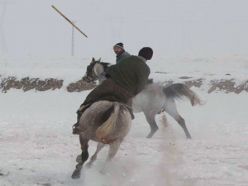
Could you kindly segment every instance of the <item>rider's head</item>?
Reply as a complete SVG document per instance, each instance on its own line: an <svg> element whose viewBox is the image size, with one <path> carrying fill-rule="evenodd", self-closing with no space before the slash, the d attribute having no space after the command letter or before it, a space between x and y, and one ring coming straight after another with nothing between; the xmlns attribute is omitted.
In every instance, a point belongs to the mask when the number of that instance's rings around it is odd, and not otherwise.
<svg viewBox="0 0 248 186"><path fill-rule="evenodd" d="M138 56L140 56L146 59L146 60L150 60L152 57L153 56L153 52L152 48L148 47L144 47L139 51Z"/></svg>
<svg viewBox="0 0 248 186"><path fill-rule="evenodd" d="M123 43L118 43L113 46L113 51L114 49L115 54L117 54L117 55L123 52L124 51L124 47Z"/></svg>

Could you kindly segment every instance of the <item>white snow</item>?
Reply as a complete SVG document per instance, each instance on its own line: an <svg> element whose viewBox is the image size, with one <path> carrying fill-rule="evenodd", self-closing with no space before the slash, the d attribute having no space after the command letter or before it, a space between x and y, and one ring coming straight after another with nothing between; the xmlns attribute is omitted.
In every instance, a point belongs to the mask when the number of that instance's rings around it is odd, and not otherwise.
<svg viewBox="0 0 248 186"><path fill-rule="evenodd" d="M84 169L80 180L72 180L70 176L76 163L75 158L80 152L78 137L71 134L71 126L76 120L75 112L84 99L88 92L74 93L69 93L62 89L54 91L39 92L31 91L24 93L20 90L12 90L5 94L0 93L0 174L0 185L12 186L57 185L115 186L119 185L138 186L161 186L165 185L178 186L222 186L226 185L243 186L248 185L248 145L247 140L248 134L247 93L243 92L239 94L218 92L207 94L205 89L194 89L206 103L202 106L192 107L187 100L177 102L179 112L184 118L193 138L192 140L187 140L181 128L171 117L167 116L168 127L164 127L164 122L160 121L162 116L157 116L157 121L160 129L151 140L144 137L149 133L149 127L142 113L136 115L131 130L114 159L105 176L99 172L103 166L107 153L107 148L100 152L98 159L91 169ZM210 70L212 67L215 71L209 70L216 78L220 77L225 78L224 74L230 72L237 75L234 80L243 80L245 75L246 60L236 60L234 64L231 60L223 66L224 61L209 61L208 59L183 61L178 59L173 61L165 60L165 64L152 61L149 63L153 72L151 76L158 80L163 81L169 78L177 81L179 76L205 77L208 81L212 78L204 67L205 64ZM1 64L1 74L7 75L12 72L16 76L21 77L28 75L36 77L59 77L69 82L78 78L84 74L86 61L90 61L90 59L61 58L60 59L42 59L15 60L9 59ZM96 147L96 142L90 142L90 154L92 155ZM156 74L157 70L168 72L165 74Z"/></svg>
<svg viewBox="0 0 248 186"><path fill-rule="evenodd" d="M180 126L170 117L157 116L159 130L152 139L145 138L149 131L149 126L142 113L135 115L131 130L105 174L100 173L107 155L107 148L100 152L98 159L91 169L84 168L80 180L72 180L71 175L76 163L75 159L80 152L78 137L71 134L71 126L76 120L76 111L85 98L89 91L78 93L68 93L63 86L61 90L43 92L15 90L11 90L6 93L0 93L0 186L149 186L248 186L248 93L243 91L239 94L219 92L207 93L210 80L233 79L237 86L247 80L248 58L247 54L248 2L244 0L210 0L206 1L192 0L139 0L135 1L105 0L44 0L40 1L28 0L0 0L0 79L10 76L23 77L64 79L64 85L80 79L84 75L86 67L93 56L114 63L112 47L116 42L123 42L128 52L135 55L142 46L151 46L154 50L154 58L149 64L152 71L151 77L158 81L172 80L177 83L183 81L180 77L184 76L193 79L202 79L206 82L202 88L192 88L205 102L203 106L192 107L187 100L177 101L178 111L183 117L192 136L192 140L187 140ZM52 3L76 23L89 37L88 40L75 31L75 56L70 58L71 52L71 26L51 8ZM92 155L96 147L96 142L90 142L90 154Z"/></svg>

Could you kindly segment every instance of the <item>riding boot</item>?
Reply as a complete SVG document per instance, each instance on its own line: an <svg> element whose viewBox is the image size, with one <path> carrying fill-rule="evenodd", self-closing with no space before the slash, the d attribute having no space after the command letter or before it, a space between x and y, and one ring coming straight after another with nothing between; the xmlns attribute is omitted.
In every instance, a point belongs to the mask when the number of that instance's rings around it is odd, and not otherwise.
<svg viewBox="0 0 248 186"><path fill-rule="evenodd" d="M77 121L72 127L72 134L79 134L80 130L79 129L79 122L81 117L83 113L90 105L91 104L86 104L88 105L81 105L79 109L77 111Z"/></svg>
<svg viewBox="0 0 248 186"><path fill-rule="evenodd" d="M73 125L72 130L72 134L79 134L79 127L78 129L79 125L79 121L82 114L83 113L78 110L77 113L77 122Z"/></svg>

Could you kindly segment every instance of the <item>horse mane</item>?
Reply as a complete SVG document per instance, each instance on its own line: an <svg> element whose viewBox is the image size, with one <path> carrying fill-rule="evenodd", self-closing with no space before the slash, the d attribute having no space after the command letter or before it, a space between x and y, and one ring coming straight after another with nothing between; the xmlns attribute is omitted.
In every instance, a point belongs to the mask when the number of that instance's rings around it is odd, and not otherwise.
<svg viewBox="0 0 248 186"><path fill-rule="evenodd" d="M101 64L106 67L110 66L112 64L108 62L98 62Z"/></svg>
<svg viewBox="0 0 248 186"><path fill-rule="evenodd" d="M98 63L102 65L104 69L105 72L106 70L106 69L110 67L112 64L108 62L103 62L99 61Z"/></svg>

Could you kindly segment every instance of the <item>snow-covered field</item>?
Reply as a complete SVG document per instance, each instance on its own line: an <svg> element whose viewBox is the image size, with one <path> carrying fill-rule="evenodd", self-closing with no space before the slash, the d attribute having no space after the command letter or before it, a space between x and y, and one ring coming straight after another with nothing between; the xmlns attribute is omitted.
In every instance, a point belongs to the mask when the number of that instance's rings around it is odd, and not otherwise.
<svg viewBox="0 0 248 186"><path fill-rule="evenodd" d="M45 79L52 78L63 80L63 86L60 90L40 92L32 90L25 93L21 90L11 90L6 93L0 93L0 186L147 186L248 186L248 91L243 91L239 94L225 93L217 89L209 95L208 92L211 80L235 80L235 87L242 85L248 86L247 70L248 66L247 46L248 14L247 8L248 0L210 0L206 1L192 0L155 0L128 0L124 1L112 0L105 1L101 0L44 0L40 1L28 0L0 0L0 92L3 79L12 76L20 79L25 77ZM80 152L78 137L71 134L71 126L76 120L76 111L88 92L70 93L65 90L69 83L77 81L82 77L88 64L93 56L113 63L115 58L111 47L118 42L123 42L126 50L132 54L137 54L142 46L151 46L154 50L154 58L149 64L152 71L151 77L156 81L166 81L181 82L187 80L203 79L203 85L199 88L192 88L205 102L203 106L192 107L187 100L177 101L178 111L183 116L193 140L187 140L181 128L171 117L157 116L157 120L160 129L151 140L144 137L149 133L149 127L142 113L136 114L131 130L111 164L106 174L99 173L107 155L107 148L103 150L92 168L83 170L80 180L72 180L71 175L76 163L75 158ZM76 31L73 44L71 26L51 8L52 3L88 35L87 39ZM95 151L96 143L90 142L90 155ZM68 57L72 52L72 43L74 50L75 57Z"/></svg>
<svg viewBox="0 0 248 186"><path fill-rule="evenodd" d="M149 133L149 127L142 113L136 115L131 130L111 164L106 174L101 174L100 171L107 155L107 148L100 152L98 159L91 169L84 169L80 180L72 180L70 176L76 163L75 158L80 152L78 137L71 134L71 126L76 120L75 112L80 104L84 99L88 92L74 93L69 93L62 89L55 91L37 92L31 91L24 93L19 90L12 90L5 94L0 92L0 186L7 186L54 186L60 185L109 186L236 186L248 186L248 117L247 113L248 107L248 95L246 91L239 94L218 92L207 94L205 89L194 89L206 103L202 106L192 107L187 100L177 101L178 111L184 118L193 140L187 140L181 128L171 117L167 116L167 124L166 126L162 115L156 118L160 129L151 140L144 137ZM177 79L178 76L184 76L203 77L207 79L214 77L225 78L225 73L230 73L239 81L243 81L247 74L244 69L248 65L246 60L226 60L221 61L215 60L180 60L175 61L167 60L150 63L153 72L151 76L158 80L164 81L168 78ZM1 75L15 75L19 77L28 75L42 77L60 77L69 82L80 77L84 73L85 61L80 60L64 59L51 60L50 63L39 59L42 63L33 59L25 65L8 60L1 61ZM92 155L96 147L96 143L90 142L90 154ZM167 74L155 74L154 71L163 71Z"/></svg>

